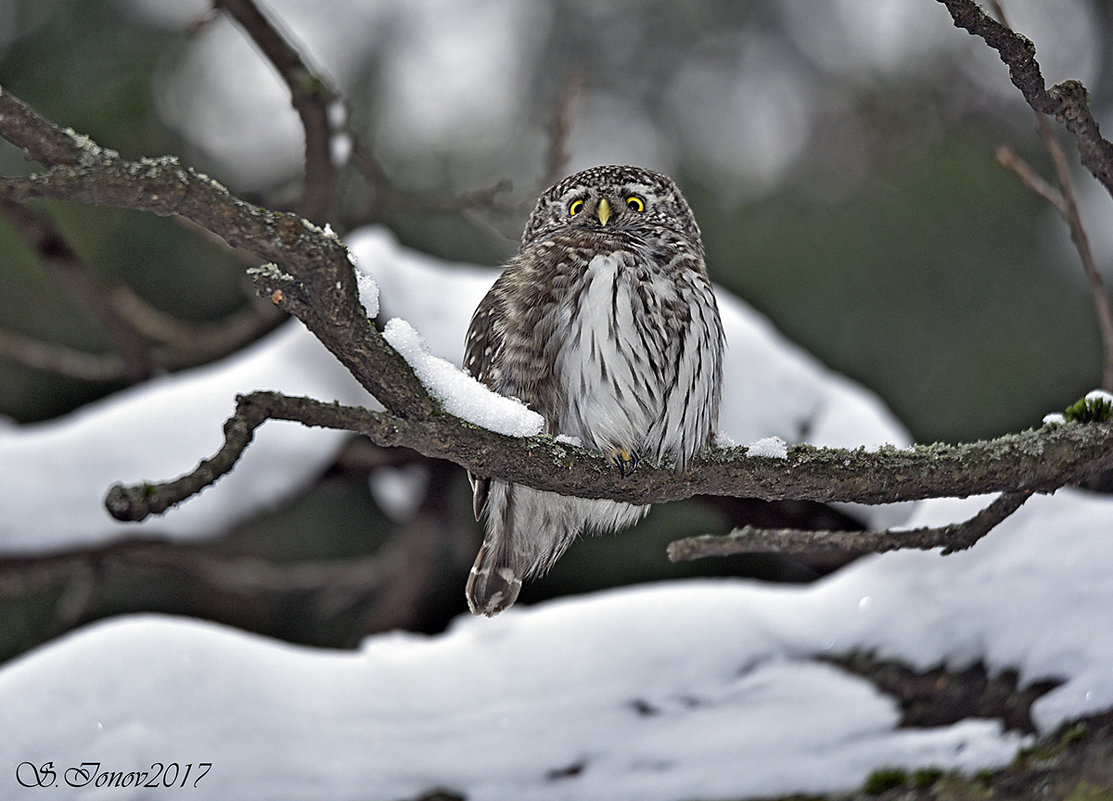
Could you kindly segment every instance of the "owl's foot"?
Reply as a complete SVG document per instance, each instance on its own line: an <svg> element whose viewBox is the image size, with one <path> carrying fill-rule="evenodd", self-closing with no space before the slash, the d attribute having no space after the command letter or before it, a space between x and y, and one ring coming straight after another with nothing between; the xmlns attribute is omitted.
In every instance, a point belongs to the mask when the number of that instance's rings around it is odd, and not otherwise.
<svg viewBox="0 0 1113 801"><path fill-rule="evenodd" d="M639 462L639 457L637 453L623 448L617 448L608 452L609 458L618 468L623 479L628 475L633 473Z"/></svg>

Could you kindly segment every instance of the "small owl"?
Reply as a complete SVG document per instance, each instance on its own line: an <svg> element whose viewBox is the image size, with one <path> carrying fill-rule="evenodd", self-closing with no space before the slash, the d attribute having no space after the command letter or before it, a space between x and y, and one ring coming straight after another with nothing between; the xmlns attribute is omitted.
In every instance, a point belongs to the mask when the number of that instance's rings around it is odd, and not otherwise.
<svg viewBox="0 0 1113 801"><path fill-rule="evenodd" d="M527 223L519 249L475 311L467 334L464 369L497 393L518 398L544 417L549 434L569 436L607 456L625 476L644 458L681 469L713 440L717 425L724 335L706 267L699 229L686 200L670 178L649 170L627 166L600 166L569 176L542 194ZM546 572L583 529L595 533L621 530L641 519L650 507L605 500L582 499L471 475L476 519L485 518L486 535L467 582L466 593L471 612L492 616L514 604L524 579Z"/></svg>

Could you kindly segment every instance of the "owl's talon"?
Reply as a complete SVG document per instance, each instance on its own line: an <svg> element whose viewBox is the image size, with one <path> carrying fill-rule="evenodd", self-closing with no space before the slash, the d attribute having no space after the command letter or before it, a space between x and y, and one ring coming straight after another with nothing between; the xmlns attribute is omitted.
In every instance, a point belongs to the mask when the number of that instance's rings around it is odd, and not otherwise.
<svg viewBox="0 0 1113 801"><path fill-rule="evenodd" d="M638 453L620 448L612 452L611 460L618 468L623 479L628 475L633 473L639 462Z"/></svg>

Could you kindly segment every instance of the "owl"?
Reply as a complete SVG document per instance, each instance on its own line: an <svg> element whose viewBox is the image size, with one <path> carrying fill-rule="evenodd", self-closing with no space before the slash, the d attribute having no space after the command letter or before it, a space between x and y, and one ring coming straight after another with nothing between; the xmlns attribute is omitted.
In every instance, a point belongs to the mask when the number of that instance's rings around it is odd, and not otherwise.
<svg viewBox="0 0 1113 801"><path fill-rule="evenodd" d="M521 400L544 417L549 435L564 435L602 453L625 477L643 458L681 470L713 440L717 428L724 337L698 227L688 203L670 177L632 166L600 166L574 174L542 193L527 223L517 252L475 310L467 334L463 368L495 392ZM485 521L485 537L467 581L466 596L472 613L493 616L513 604L524 580L547 571L580 533L615 532L640 520L650 507L612 501L575 498L485 477L471 476L475 516Z"/></svg>

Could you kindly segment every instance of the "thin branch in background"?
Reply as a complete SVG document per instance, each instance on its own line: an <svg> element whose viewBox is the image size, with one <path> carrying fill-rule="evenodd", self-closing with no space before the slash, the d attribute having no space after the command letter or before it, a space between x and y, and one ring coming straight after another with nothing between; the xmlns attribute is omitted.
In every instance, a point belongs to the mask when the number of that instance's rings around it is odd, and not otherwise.
<svg viewBox="0 0 1113 801"><path fill-rule="evenodd" d="M303 193L297 211L307 218L319 220L326 215L335 199L338 171L332 160L333 135L340 131L351 140L350 162L370 185L375 195L376 208L394 211L419 211L433 213L456 213L475 207L498 208L498 198L510 189L508 183L503 180L492 186L462 193L419 193L403 191L392 182L371 148L345 123L336 131L330 116L330 110L343 106L340 96L317 71L310 68L301 54L251 0L213 0L214 7L222 9L235 19L277 71L291 93L291 101L301 120L305 136L305 175Z"/></svg>
<svg viewBox="0 0 1113 801"><path fill-rule="evenodd" d="M280 307L299 317L329 351L387 408L402 416L428 417L439 409L405 361L371 324L359 299L350 254L338 237L295 214L268 210L240 199L212 179L184 166L174 157L146 158L131 162L77 134L68 137L73 150L61 152L68 164L52 165L58 127L0 86L0 137L24 143L30 156L49 165L46 171L22 177L0 177L0 198L22 202L41 198L62 199L183 217L221 237L229 246L252 251L259 259L277 262L251 271L258 292L285 299ZM33 132L39 131L50 143L40 148Z"/></svg>
<svg viewBox="0 0 1113 801"><path fill-rule="evenodd" d="M464 214L477 209L486 209L501 213L511 208L502 198L511 190L511 183L503 178L491 186L463 192L420 192L401 188L392 180L371 146L349 128L347 132L351 142L350 165L365 180L372 193L371 206L363 211L363 217L388 213Z"/></svg>
<svg viewBox="0 0 1113 801"><path fill-rule="evenodd" d="M990 17L972 0L937 0L948 8L955 25L984 40L1009 68L1010 79L1034 110L1053 116L1071 133L1079 150L1082 163L1113 196L1113 144L1101 136L1099 127L1090 110L1089 93L1079 81L1067 80L1048 89L1035 56L1035 46L1030 40Z"/></svg>
<svg viewBox="0 0 1113 801"><path fill-rule="evenodd" d="M1010 149L998 150L998 162L1015 172L1028 187L1055 207L1068 225L1072 239L1079 254L1088 281L1103 348L1102 387L1113 392L1113 311L1082 220L1066 156L1055 135L1045 113L1034 108L1037 132L1051 159L1059 188L1058 192L1044 181ZM1005 11L999 0L990 1L1003 26L1011 30Z"/></svg>
<svg viewBox="0 0 1113 801"><path fill-rule="evenodd" d="M445 568L452 538L460 534L460 527L454 523L454 515L445 488L455 467L443 461L430 461L427 468L430 473L419 508L414 516L402 526L390 544L398 554L400 562L398 570L384 581L374 603L368 606L357 628L362 634L407 627L420 617L424 602L434 594L437 573Z"/></svg>
<svg viewBox="0 0 1113 801"><path fill-rule="evenodd" d="M1068 225L1072 239L1081 259L1088 282L1098 323L1103 349L1102 387L1113 392L1113 311L1081 217L1066 158L1045 116L1037 112L1037 126L1040 137L1051 156L1062 195L1065 212L1063 216Z"/></svg>
<svg viewBox="0 0 1113 801"><path fill-rule="evenodd" d="M186 322L155 307L127 287L120 287L113 291L111 301L118 314L125 318L146 337L169 346L167 352L159 354L157 361L162 367L173 368L218 358L235 352L254 341L288 318L273 303L254 298L248 308L231 314L219 321L206 323Z"/></svg>
<svg viewBox="0 0 1113 801"><path fill-rule="evenodd" d="M305 166L302 195L296 210L308 219L321 220L326 216L335 196L337 170L332 161L332 128L329 117L329 108L338 101L338 96L319 75L308 67L300 53L288 41L288 37L279 31L261 12L252 0L214 0L214 7L223 9L238 23L276 70L290 92L292 105L301 121L305 139Z"/></svg>
<svg viewBox="0 0 1113 801"><path fill-rule="evenodd" d="M84 311L100 325L114 347L110 353L95 353L47 342L14 332L0 330L0 355L34 369L92 382L121 382L133 385L148 378L156 369L177 370L216 360L253 342L286 318L272 303L253 302L250 308L216 323L188 324L151 306L127 287L106 288L92 275L49 218L21 204L0 199L0 214L6 215L37 252L44 267L65 287ZM152 347L150 340L163 343L171 347Z"/></svg>
<svg viewBox="0 0 1113 801"><path fill-rule="evenodd" d="M0 557L0 600L59 592L50 626L40 634L46 640L104 612L99 607L122 582L134 587L138 577L147 576L151 581L187 579L203 608L199 612L209 618L250 627L250 621L235 619L244 598L261 598L264 605L296 595L306 612L322 623L331 623L354 607L364 606L396 579L405 555L399 546L390 542L371 554L324 559L310 559L276 562L252 556L223 552L209 543L191 544L153 540L130 539L73 551L30 556ZM361 619L349 638L353 645L366 632L364 625L377 632L387 626L374 619Z"/></svg>
<svg viewBox="0 0 1113 801"><path fill-rule="evenodd" d="M302 195L297 210L301 215L313 220L323 220L334 202L338 171L332 160L332 128L329 111L339 100L338 95L318 73L308 67L300 53L289 43L287 35L280 33L273 23L264 16L252 0L213 0L214 7L225 10L243 29L277 71L291 93L291 102L301 121L305 139L305 171Z"/></svg>
<svg viewBox="0 0 1113 801"><path fill-rule="evenodd" d="M118 354L96 354L46 342L9 331L0 330L0 357L34 369L91 382L112 382L125 380L126 369Z"/></svg>
<svg viewBox="0 0 1113 801"><path fill-rule="evenodd" d="M1009 145L1000 145L996 150L995 159L1001 167L1014 173L1028 189L1051 205L1065 218L1069 213L1062 193L1048 182L1040 175Z"/></svg>
<svg viewBox="0 0 1113 801"><path fill-rule="evenodd" d="M1004 492L975 516L965 521L940 527L924 527L906 530L892 529L877 531L845 531L760 528L746 525L725 535L704 535L672 541L668 547L669 560L676 562L749 553L811 553L836 551L842 553L881 553L893 550L913 548L923 550L942 548L944 555L969 548L1020 507L1032 495L1030 491Z"/></svg>
<svg viewBox="0 0 1113 801"><path fill-rule="evenodd" d="M110 371L120 373L120 377L132 383L140 381L150 376L154 363L149 346L140 332L124 317L117 313L110 299L110 291L101 285L70 246L51 219L21 204L0 200L0 212L8 218L38 254L41 263L67 291L83 310L97 322L111 343L116 356L116 365ZM77 364L73 359L62 359L63 363ZM91 365L86 361L85 369Z"/></svg>
<svg viewBox="0 0 1113 801"><path fill-rule="evenodd" d="M554 108L549 129L549 146L546 161L546 168L539 190L543 190L554 184L563 176L570 157L569 146L572 130L575 108L583 92L584 81L583 74L578 70L572 72L567 78Z"/></svg>

